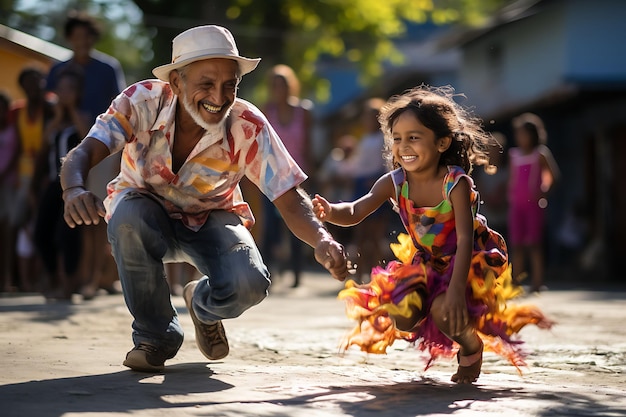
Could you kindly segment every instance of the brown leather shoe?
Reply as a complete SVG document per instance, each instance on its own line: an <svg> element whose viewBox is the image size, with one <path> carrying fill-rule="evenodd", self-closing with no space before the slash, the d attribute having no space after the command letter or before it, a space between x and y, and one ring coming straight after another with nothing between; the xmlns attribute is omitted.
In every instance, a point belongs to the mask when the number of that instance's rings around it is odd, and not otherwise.
<svg viewBox="0 0 626 417"><path fill-rule="evenodd" d="M146 343L141 343L128 352L125 360L122 364L134 370L144 372L158 372L163 371L165 359L168 359L164 353L159 351L156 347Z"/></svg>
<svg viewBox="0 0 626 417"><path fill-rule="evenodd" d="M200 322L195 313L192 306L192 296L199 281L191 281L183 288L183 297L195 327L195 336L197 346L206 358L213 360L221 359L227 356L229 352L229 347L224 328L221 321L217 321L209 324Z"/></svg>

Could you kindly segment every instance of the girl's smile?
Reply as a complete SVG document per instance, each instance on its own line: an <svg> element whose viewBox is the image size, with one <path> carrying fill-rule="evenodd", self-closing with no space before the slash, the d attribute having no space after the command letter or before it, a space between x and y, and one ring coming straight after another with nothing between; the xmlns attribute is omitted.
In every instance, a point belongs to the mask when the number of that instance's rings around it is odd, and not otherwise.
<svg viewBox="0 0 626 417"><path fill-rule="evenodd" d="M446 150L445 141L436 138L433 131L422 124L420 120L410 112L406 111L398 116L392 127L393 142L391 150L394 160L400 164L407 171L416 172L430 170L438 167L441 153Z"/></svg>

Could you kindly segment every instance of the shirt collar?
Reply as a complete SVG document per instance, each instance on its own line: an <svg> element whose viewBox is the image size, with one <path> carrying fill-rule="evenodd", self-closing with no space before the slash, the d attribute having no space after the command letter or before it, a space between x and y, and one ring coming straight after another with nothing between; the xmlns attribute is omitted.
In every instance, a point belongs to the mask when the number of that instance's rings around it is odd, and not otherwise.
<svg viewBox="0 0 626 417"><path fill-rule="evenodd" d="M167 131L173 128L174 124L177 104L177 96L172 93L172 99L170 104L162 107L159 113L156 118L154 123L150 130L155 131L162 130Z"/></svg>

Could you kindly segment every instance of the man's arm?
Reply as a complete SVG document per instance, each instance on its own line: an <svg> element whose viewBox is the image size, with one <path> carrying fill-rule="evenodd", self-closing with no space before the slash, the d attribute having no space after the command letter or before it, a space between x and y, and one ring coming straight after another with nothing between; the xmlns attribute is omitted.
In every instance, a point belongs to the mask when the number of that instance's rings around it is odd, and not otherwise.
<svg viewBox="0 0 626 417"><path fill-rule="evenodd" d="M328 270L336 280L343 281L348 274L345 252L343 247L335 241L331 234L327 231L323 225L314 215L310 198L300 187L289 190L281 196L274 200L274 205L276 206L288 227L294 235L315 249L315 259Z"/></svg>
<svg viewBox="0 0 626 417"><path fill-rule="evenodd" d="M90 169L107 157L110 153L108 147L103 143L95 138L87 137L64 158L60 174L61 185L63 190L64 210L64 218L68 225L73 228L78 225L85 224L98 224L105 211L101 200L85 188L86 181Z"/></svg>

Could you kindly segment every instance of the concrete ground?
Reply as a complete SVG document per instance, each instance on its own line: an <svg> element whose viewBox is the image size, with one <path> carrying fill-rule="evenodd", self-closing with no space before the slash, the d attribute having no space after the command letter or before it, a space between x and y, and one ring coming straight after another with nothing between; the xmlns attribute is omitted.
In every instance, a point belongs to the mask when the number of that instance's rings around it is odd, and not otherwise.
<svg viewBox="0 0 626 417"><path fill-rule="evenodd" d="M482 375L474 386L457 386L449 381L456 365L444 359L424 373L423 355L407 344L397 343L385 356L367 355L352 349L340 356L337 345L354 324L344 316L344 305L335 298L342 285L325 273L305 273L301 288L290 289L288 278L276 280L269 298L237 319L224 321L232 353L222 361L207 363L195 346L193 327L182 297L173 297L187 335L178 356L167 362L163 374L136 373L122 366L123 357L131 347L131 319L121 295L103 296L84 302L78 298L72 303L46 303L41 295L0 296L0 416L199 416L378 416L626 416L626 286L601 289L557 288L519 301L536 303L558 324L550 332L528 327L521 332L530 356L522 377L501 358L486 352Z"/></svg>

